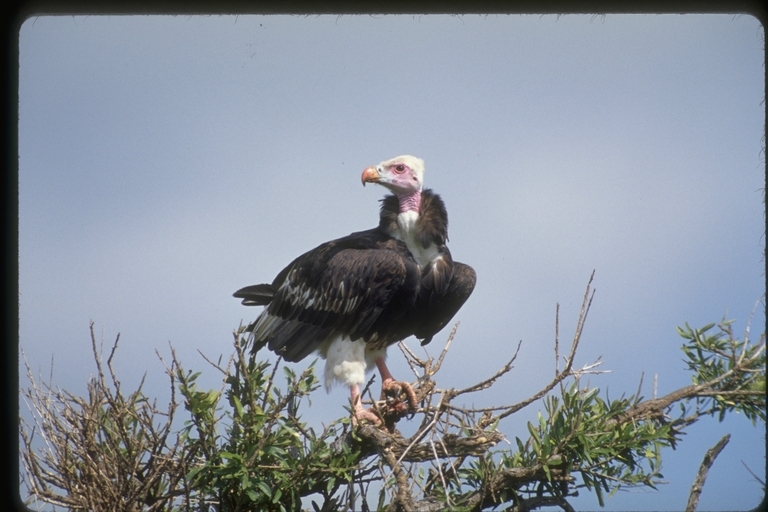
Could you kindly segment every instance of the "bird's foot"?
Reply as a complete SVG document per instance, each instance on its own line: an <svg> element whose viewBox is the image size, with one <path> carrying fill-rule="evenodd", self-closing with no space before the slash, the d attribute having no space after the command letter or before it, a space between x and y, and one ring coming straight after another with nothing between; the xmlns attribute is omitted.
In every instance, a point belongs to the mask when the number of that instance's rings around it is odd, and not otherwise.
<svg viewBox="0 0 768 512"><path fill-rule="evenodd" d="M399 415L403 415L409 412L414 413L417 407L417 401L415 393L411 385L407 382L397 381L393 379L385 379L382 384L382 388L381 399L386 401L389 411Z"/></svg>
<svg viewBox="0 0 768 512"><path fill-rule="evenodd" d="M352 421L353 425L359 425L361 421L365 420L377 426L381 425L382 421L378 414L371 409L365 409L359 402L354 405L352 413Z"/></svg>

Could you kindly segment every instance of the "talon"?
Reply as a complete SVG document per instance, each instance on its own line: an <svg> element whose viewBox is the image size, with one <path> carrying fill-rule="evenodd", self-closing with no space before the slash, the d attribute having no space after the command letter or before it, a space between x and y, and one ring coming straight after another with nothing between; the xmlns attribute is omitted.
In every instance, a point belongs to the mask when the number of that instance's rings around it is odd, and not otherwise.
<svg viewBox="0 0 768 512"><path fill-rule="evenodd" d="M350 388L351 394L350 398L352 405L352 421L354 426L358 425L361 420L365 420L369 421L375 425L380 426L382 422L378 415L374 412L372 410L366 409L362 406L362 398L360 395L359 387L356 385Z"/></svg>
<svg viewBox="0 0 768 512"><path fill-rule="evenodd" d="M408 411L415 412L417 405L417 401L415 393L412 387L409 383L396 381L393 379L385 379L382 384L382 398L392 397L394 400L394 404L390 405L390 408L401 414ZM405 400L400 399L402 394L405 394ZM391 401L387 400L389 406Z"/></svg>
<svg viewBox="0 0 768 512"><path fill-rule="evenodd" d="M365 409L360 405L353 410L352 418L352 422L354 426L359 425L360 421L366 420L372 423L377 426L381 426L381 419L373 412L369 409Z"/></svg>
<svg viewBox="0 0 768 512"><path fill-rule="evenodd" d="M409 412L413 415L412 409L409 404L401 401L398 401L391 406L390 409L395 412L399 414L405 414Z"/></svg>
<svg viewBox="0 0 768 512"><path fill-rule="evenodd" d="M390 432L394 431L394 425L406 412L411 411L411 418L417 409L417 401L415 393L411 385L406 382L400 382L395 380L387 367L383 357L379 357L375 361L382 378L382 387L381 398L386 401L388 408L384 414L385 425ZM392 396L392 400L388 399Z"/></svg>

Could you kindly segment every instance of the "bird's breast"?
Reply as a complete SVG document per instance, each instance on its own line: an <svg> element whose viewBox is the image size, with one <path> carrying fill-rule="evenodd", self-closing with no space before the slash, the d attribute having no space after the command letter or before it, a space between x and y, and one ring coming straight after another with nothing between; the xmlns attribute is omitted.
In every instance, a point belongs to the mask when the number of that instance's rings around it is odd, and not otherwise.
<svg viewBox="0 0 768 512"><path fill-rule="evenodd" d="M408 210L397 215L398 232L391 235L405 242L409 250L417 263L422 269L442 256L435 243L430 243L426 248L420 243L416 234L419 215L416 211Z"/></svg>

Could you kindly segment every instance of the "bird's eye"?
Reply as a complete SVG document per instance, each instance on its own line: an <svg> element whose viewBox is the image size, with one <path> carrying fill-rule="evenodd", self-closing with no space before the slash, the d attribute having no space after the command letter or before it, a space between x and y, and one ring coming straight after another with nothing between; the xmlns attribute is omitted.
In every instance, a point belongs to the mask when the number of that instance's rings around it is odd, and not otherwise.
<svg viewBox="0 0 768 512"><path fill-rule="evenodd" d="M394 167L394 171L399 174L405 172L406 168L405 165L401 164L399 164Z"/></svg>

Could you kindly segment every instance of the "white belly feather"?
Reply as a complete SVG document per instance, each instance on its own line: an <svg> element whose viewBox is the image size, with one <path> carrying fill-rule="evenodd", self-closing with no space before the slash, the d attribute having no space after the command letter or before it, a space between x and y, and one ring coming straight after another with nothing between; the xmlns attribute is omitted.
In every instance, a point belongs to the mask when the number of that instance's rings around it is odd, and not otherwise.
<svg viewBox="0 0 768 512"><path fill-rule="evenodd" d="M365 342L361 339L350 341L347 337L335 336L324 341L320 347L320 355L326 359L324 375L326 390L329 391L335 381L347 386L362 385L366 380L366 374L374 368L376 359L380 357L386 357L386 349L374 350L367 350Z"/></svg>

